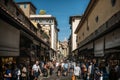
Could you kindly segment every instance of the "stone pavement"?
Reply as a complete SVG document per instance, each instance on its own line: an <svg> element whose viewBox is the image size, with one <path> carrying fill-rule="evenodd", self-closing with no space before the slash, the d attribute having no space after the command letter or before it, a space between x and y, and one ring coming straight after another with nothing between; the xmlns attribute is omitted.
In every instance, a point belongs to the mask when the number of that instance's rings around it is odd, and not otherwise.
<svg viewBox="0 0 120 80"><path fill-rule="evenodd" d="M70 72L68 76L62 76L58 77L56 71L57 73L57 69L56 69L53 71L53 75L52 75L48 77L39 77L39 80L71 80L72 74L72 72L71 74Z"/></svg>
<svg viewBox="0 0 120 80"><path fill-rule="evenodd" d="M44 77L41 79L39 80L71 80L71 76L69 76L63 77L65 76L58 77L54 75L47 78L44 78Z"/></svg>
<svg viewBox="0 0 120 80"><path fill-rule="evenodd" d="M40 77L39 80L71 80L72 75L64 76L62 76L58 77L57 74L54 73L52 76L46 77Z"/></svg>
<svg viewBox="0 0 120 80"><path fill-rule="evenodd" d="M71 73L67 76L60 76L59 78L55 72L52 76L46 77L40 77L39 80L71 80L72 76L72 73ZM76 79L79 80L84 80L82 79Z"/></svg>
<svg viewBox="0 0 120 80"><path fill-rule="evenodd" d="M58 77L56 71L57 73L57 69L56 68L53 72L53 75L52 75L48 77L39 77L39 80L71 80L72 76L72 75L71 71L68 75L69 76L62 76ZM76 79L79 80L84 80L82 79Z"/></svg>

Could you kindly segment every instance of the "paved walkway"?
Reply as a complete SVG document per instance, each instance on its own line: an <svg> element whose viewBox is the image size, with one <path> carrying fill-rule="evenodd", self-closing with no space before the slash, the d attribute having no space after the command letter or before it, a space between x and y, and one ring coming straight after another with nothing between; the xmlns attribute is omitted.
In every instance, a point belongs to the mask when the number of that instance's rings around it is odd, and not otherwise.
<svg viewBox="0 0 120 80"><path fill-rule="evenodd" d="M72 75L71 71L68 75L69 76L62 76L58 77L56 71L57 73L57 69L56 68L53 72L53 75L52 75L48 77L39 77L39 80L71 80L72 76ZM84 80L82 79L76 79L79 80Z"/></svg>
<svg viewBox="0 0 120 80"><path fill-rule="evenodd" d="M68 76L62 76L58 77L56 71L57 73L57 69L55 69L52 76L46 77L39 77L39 80L71 80L72 74L71 72Z"/></svg>
<svg viewBox="0 0 120 80"><path fill-rule="evenodd" d="M65 76L58 77L55 75L53 75L47 78L42 77L40 80L71 80L71 76L69 76L63 77Z"/></svg>

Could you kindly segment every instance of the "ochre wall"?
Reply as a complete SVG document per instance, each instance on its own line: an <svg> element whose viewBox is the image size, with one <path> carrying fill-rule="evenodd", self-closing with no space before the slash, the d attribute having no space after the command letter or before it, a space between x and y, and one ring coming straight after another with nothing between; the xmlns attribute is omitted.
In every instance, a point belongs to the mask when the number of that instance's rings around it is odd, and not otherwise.
<svg viewBox="0 0 120 80"><path fill-rule="evenodd" d="M80 29L77 34L78 38L77 37L78 41L77 39L78 43L79 43L88 37L91 33L95 32L95 30L96 30L107 21L116 13L119 11L120 11L120 0L116 0L116 2L114 6L112 6L111 0L98 0L98 1L94 7L93 7L91 11L88 15L86 19L82 25ZM98 22L96 22L96 18L98 15ZM89 30L87 30L87 25L89 28ZM84 36L82 35L84 32Z"/></svg>

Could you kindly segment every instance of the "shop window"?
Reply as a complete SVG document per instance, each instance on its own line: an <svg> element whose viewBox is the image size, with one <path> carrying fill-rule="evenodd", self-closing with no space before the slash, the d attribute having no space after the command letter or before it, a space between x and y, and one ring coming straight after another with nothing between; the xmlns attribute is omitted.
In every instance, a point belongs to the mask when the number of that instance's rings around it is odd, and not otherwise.
<svg viewBox="0 0 120 80"><path fill-rule="evenodd" d="M46 20L46 22L49 22L49 20Z"/></svg>
<svg viewBox="0 0 120 80"><path fill-rule="evenodd" d="M113 6L115 6L116 2L116 0L111 0L112 7Z"/></svg>
<svg viewBox="0 0 120 80"><path fill-rule="evenodd" d="M40 20L39 18L39 22L42 22L41 18Z"/></svg>
<svg viewBox="0 0 120 80"><path fill-rule="evenodd" d="M77 37L76 42L78 42L78 38Z"/></svg>
<svg viewBox="0 0 120 80"><path fill-rule="evenodd" d="M4 57L0 58L1 63L0 63L3 67L4 64L8 64L9 62L9 64L13 63L11 62L16 63L16 59L12 57Z"/></svg>
<svg viewBox="0 0 120 80"><path fill-rule="evenodd" d="M87 20L87 28L86 28L88 32L89 30L88 19Z"/></svg>
<svg viewBox="0 0 120 80"><path fill-rule="evenodd" d="M96 15L95 21L98 22L99 17L97 16Z"/></svg>
<svg viewBox="0 0 120 80"><path fill-rule="evenodd" d="M49 20L49 23L51 23L51 20Z"/></svg>
<svg viewBox="0 0 120 80"><path fill-rule="evenodd" d="M78 40L78 36L76 36L76 43Z"/></svg>

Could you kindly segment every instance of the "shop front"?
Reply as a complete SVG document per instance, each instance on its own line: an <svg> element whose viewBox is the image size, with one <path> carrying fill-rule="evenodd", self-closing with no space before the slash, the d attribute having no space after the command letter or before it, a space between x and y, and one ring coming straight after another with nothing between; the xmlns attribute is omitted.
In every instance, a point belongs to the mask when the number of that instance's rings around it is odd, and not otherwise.
<svg viewBox="0 0 120 80"><path fill-rule="evenodd" d="M91 42L86 45L86 49L85 58L90 59L94 58L94 46L92 45L94 45L93 41Z"/></svg>
<svg viewBox="0 0 120 80"><path fill-rule="evenodd" d="M20 55L19 50L19 45L20 35L20 31L10 24L5 21L1 19L0 20L0 26L1 24L0 29L0 61L1 65L3 65L7 63L12 64L10 63L15 62L15 64L17 60L16 60L19 55Z"/></svg>
<svg viewBox="0 0 120 80"><path fill-rule="evenodd" d="M20 37L20 55L18 59L20 59L18 61L19 63L23 63L29 65L31 61L32 49L31 51L33 42L32 39L32 37L26 33L22 31L21 30Z"/></svg>
<svg viewBox="0 0 120 80"><path fill-rule="evenodd" d="M102 37L94 41L94 57L100 58L104 56L104 37Z"/></svg>
<svg viewBox="0 0 120 80"><path fill-rule="evenodd" d="M78 52L77 59L84 61L82 60L86 59L90 59L94 57L94 53L93 42L91 42L87 44L78 49Z"/></svg>
<svg viewBox="0 0 120 80"><path fill-rule="evenodd" d="M40 60L46 61L50 60L50 51L48 46L42 43L41 42L40 53Z"/></svg>
<svg viewBox="0 0 120 80"><path fill-rule="evenodd" d="M119 62L120 65L120 28L118 28L108 34L106 35L105 36L105 57L107 61L112 61L112 62L116 61Z"/></svg>

